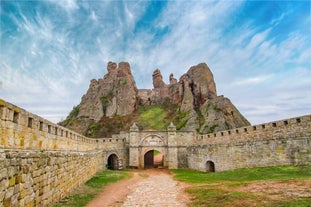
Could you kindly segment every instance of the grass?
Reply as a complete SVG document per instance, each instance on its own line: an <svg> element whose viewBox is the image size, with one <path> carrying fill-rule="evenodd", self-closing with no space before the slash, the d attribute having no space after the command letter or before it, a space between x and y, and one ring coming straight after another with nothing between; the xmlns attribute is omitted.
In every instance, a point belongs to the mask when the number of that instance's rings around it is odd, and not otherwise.
<svg viewBox="0 0 311 207"><path fill-rule="evenodd" d="M262 185L263 181L271 181L284 184L291 183L301 180L303 184L305 179L311 179L311 166L282 166L278 167L269 167L249 168L239 169L228 171L212 173L209 173L192 170L173 170L176 180L191 183L191 185L185 190L191 195L191 206L200 206L221 207L225 206L229 207L244 206L283 207L287 206L296 207L311 207L311 197L305 198L282 195L281 193L276 195L278 199L271 199L268 193L259 189L260 193L256 192L240 191L241 187L249 185Z"/></svg>
<svg viewBox="0 0 311 207"><path fill-rule="evenodd" d="M104 116L101 120L97 122L93 122L89 120L87 122L83 119L78 118L77 116L79 112L79 105L73 108L72 112L69 114L65 120L59 123L62 126L70 126L83 128L84 132L81 132L85 135L89 137L110 137L114 134L117 134L121 131L128 131L134 122L139 126L140 130L166 130L172 121L178 130L183 128L187 125L189 117L188 117L190 112L180 112L178 106L178 105L169 103L169 101L163 101L163 103L161 104L147 106L141 105L131 114L122 116L116 115L110 118ZM102 96L101 99L104 110L105 111L111 95L110 93Z"/></svg>
<svg viewBox="0 0 311 207"><path fill-rule="evenodd" d="M153 155L155 156L159 154L160 154L162 153L156 150L153 150Z"/></svg>
<svg viewBox="0 0 311 207"><path fill-rule="evenodd" d="M262 204L262 199L253 195L251 195L247 193L230 191L221 189L214 189L211 187L193 187L195 188L191 188L187 189L187 192L191 194L196 196L196 198L192 201L191 206L210 206L214 207L233 206L251 206L251 204L255 202L258 204ZM241 201L241 200L243 200L243 205ZM261 206L263 205L259 205L257 206Z"/></svg>
<svg viewBox="0 0 311 207"><path fill-rule="evenodd" d="M244 182L248 181L271 180L297 179L301 178L302 179L311 177L311 166L279 166L275 167L267 167L249 168L245 168L228 171L219 172L215 173L208 173L192 170L172 170L176 174L175 178L182 181L193 183L212 182L225 180L226 181L231 181Z"/></svg>
<svg viewBox="0 0 311 207"><path fill-rule="evenodd" d="M139 117L139 125L143 125L145 127L149 127L147 128L158 130L162 130L166 129L169 123L165 119L167 116L167 110L165 110L162 106L158 105L153 105L155 106L146 107L142 112Z"/></svg>
<svg viewBox="0 0 311 207"><path fill-rule="evenodd" d="M100 192L103 187L109 183L112 183L125 178L129 177L129 174L123 171L113 171L107 170L98 173L85 183L85 184L74 190L74 192L70 195L66 197L61 201L53 206L56 207L61 207L65 206L70 207L77 207L86 206L88 202L89 202L96 197L96 195Z"/></svg>

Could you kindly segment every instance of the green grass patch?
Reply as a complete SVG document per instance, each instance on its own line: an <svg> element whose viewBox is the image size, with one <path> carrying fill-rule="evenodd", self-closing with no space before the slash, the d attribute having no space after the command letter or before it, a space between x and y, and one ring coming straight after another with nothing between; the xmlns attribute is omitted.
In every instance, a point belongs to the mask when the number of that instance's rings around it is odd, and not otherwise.
<svg viewBox="0 0 311 207"><path fill-rule="evenodd" d="M98 173L89 180L83 185L73 191L72 194L66 197L62 200L53 206L56 207L61 207L65 206L72 207L77 207L86 206L88 202L89 202L96 197L96 195L100 192L103 187L109 183L112 183L122 179L128 178L130 176L127 172L121 171L113 171L107 170Z"/></svg>
<svg viewBox="0 0 311 207"><path fill-rule="evenodd" d="M246 168L221 172L209 173L192 170L180 170L182 169L172 170L175 175L174 179L185 182L192 183L191 187L187 188L186 190L191 196L191 206L225 207L246 206L281 207L311 207L311 198L287 197L284 199L284 194L280 193L279 199L271 199L269 194L264 191L253 192L243 191L240 189L245 185L256 184L261 185L263 180L270 181L278 181L285 184L288 183L293 183L293 180L307 179L311 179L311 166L278 166L276 167L268 167Z"/></svg>
<svg viewBox="0 0 311 207"><path fill-rule="evenodd" d="M216 181L234 181L243 182L265 180L271 180L294 179L302 179L311 177L311 166L278 166L276 167L265 167L249 168L245 168L227 171L213 173L209 173L192 170L184 170L178 169L172 171L176 174L175 178L178 180L191 183L215 182Z"/></svg>
<svg viewBox="0 0 311 207"><path fill-rule="evenodd" d="M161 130L166 130L166 129L169 124L169 120L166 119L168 112L168 111L164 109L161 105L155 105L151 106L145 107L141 109L141 113L139 117L138 125L142 126L145 129L150 128L148 129Z"/></svg>
<svg viewBox="0 0 311 207"><path fill-rule="evenodd" d="M98 173L85 183L85 185L92 188L99 189L108 184L108 183L112 183L125 178L129 175L126 172L122 171L112 171L108 170L100 173Z"/></svg>
<svg viewBox="0 0 311 207"><path fill-rule="evenodd" d="M89 137L95 137L98 133L100 129L100 124L97 122L94 122L90 123L87 129L86 135Z"/></svg>
<svg viewBox="0 0 311 207"><path fill-rule="evenodd" d="M91 194L87 194L81 195L83 194L77 194L69 196L68 196L61 201L55 205L53 206L56 207L61 207L65 206L72 207L78 207L85 206L89 203L88 202L95 198L96 194L92 193Z"/></svg>
<svg viewBox="0 0 311 207"><path fill-rule="evenodd" d="M286 200L282 201L278 201L270 202L272 203L266 205L265 207L311 207L311 198L298 198L300 199Z"/></svg>
<svg viewBox="0 0 311 207"><path fill-rule="evenodd" d="M187 123L189 118L188 117L190 113L189 111L187 112L179 112L174 119L174 121L173 119L175 126L176 124L176 129L179 130L186 126Z"/></svg>
<svg viewBox="0 0 311 207"><path fill-rule="evenodd" d="M252 206L252 203L256 202L258 204L263 205L263 203L262 198L248 193L229 191L221 189L216 189L212 187L196 187L192 188L188 188L187 191L189 193L196 196L192 198L192 201L191 206L206 206L213 207L234 206Z"/></svg>
<svg viewBox="0 0 311 207"><path fill-rule="evenodd" d="M156 150L153 150L153 155L155 156L159 154L160 154L162 153Z"/></svg>

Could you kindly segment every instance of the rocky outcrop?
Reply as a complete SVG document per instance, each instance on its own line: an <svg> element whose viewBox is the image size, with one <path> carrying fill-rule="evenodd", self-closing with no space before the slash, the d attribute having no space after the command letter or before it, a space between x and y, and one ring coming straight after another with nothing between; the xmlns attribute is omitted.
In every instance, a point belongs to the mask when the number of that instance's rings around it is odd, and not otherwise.
<svg viewBox="0 0 311 207"><path fill-rule="evenodd" d="M171 74L169 77L169 84L164 83L160 69L156 69L153 73L152 77L154 89L137 89L131 70L129 63L121 61L118 65L110 61L107 66L108 73L101 79L95 80L91 80L90 86L86 94L82 97L77 118L81 122L65 122L68 123L73 123L71 128L82 133L91 122L98 122L100 120L107 125L106 118L112 118L117 115L121 116L130 115L136 111L138 105L146 106L155 105L165 105L166 107L170 104L177 106L177 113L183 114L179 120L183 123L180 129L191 130L196 130L199 132L204 133L244 126L251 124L239 113L229 99L222 96L218 96L216 90L216 86L212 72L204 62L190 68L185 74L180 77L179 81ZM79 125L82 130L78 129Z"/></svg>
<svg viewBox="0 0 311 207"><path fill-rule="evenodd" d="M137 97L137 91L136 84L132 75L129 63L125 62L120 62L117 67L117 63L109 62L107 67L108 73L101 79L98 80L92 79L89 88L87 92L82 98L81 102L79 106L79 111L78 118L84 118L97 121L101 119L104 116L108 117L112 117L116 115L126 115L130 114L134 111L136 107Z"/></svg>
<svg viewBox="0 0 311 207"><path fill-rule="evenodd" d="M212 99L206 100L204 104L200 106L201 115L200 115L203 120L201 124L199 132L203 133L207 133L235 128L243 126L250 125L249 123L241 114L228 98L226 98L223 96L219 96Z"/></svg>
<svg viewBox="0 0 311 207"><path fill-rule="evenodd" d="M165 87L165 83L164 83L162 75L159 69L156 69L153 73L152 78L153 76L153 84L154 88L161 88Z"/></svg>
<svg viewBox="0 0 311 207"><path fill-rule="evenodd" d="M153 84L154 88L148 92L149 96L146 96L146 92L142 93L143 94L142 100L144 103L148 100L151 100L153 104L158 104L162 102L165 98L169 98L172 103L181 105L181 111L187 111L191 109L200 107L207 99L212 99L217 97L216 87L212 73L208 67L204 62L199 64L191 67L186 74L183 75L177 83L176 77L175 79L172 73L169 78L169 84L165 84L163 80L162 75L159 69L156 69L153 73Z"/></svg>

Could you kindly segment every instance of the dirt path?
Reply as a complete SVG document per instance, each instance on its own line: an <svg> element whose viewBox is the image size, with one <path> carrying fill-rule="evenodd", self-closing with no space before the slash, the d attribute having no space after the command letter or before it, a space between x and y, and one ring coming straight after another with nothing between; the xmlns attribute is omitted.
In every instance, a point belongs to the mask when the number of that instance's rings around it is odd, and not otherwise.
<svg viewBox="0 0 311 207"><path fill-rule="evenodd" d="M133 177L127 180L120 181L116 183L106 186L101 194L96 198L89 203L87 207L120 207L157 206L180 206L178 207L188 206L185 204L189 201L187 195L183 191L185 187L185 184L175 181L174 181L172 177L167 170L152 170L133 171Z"/></svg>

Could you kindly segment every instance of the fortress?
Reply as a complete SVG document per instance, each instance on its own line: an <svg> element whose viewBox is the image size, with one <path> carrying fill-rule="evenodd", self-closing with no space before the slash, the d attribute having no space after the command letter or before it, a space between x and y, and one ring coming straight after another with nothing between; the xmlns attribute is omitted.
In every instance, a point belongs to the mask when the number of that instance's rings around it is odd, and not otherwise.
<svg viewBox="0 0 311 207"><path fill-rule="evenodd" d="M0 99L0 201L0 206L49 206L66 196L75 188L89 179L98 171L108 168L114 170L122 167L131 168L143 168L153 161L148 158L149 152L155 150L163 154L162 166L172 169L179 168L189 168L207 172L222 171L236 168L266 166L289 165L311 165L311 115L304 116L257 125L238 128L206 134L198 134L194 131L178 131L172 122L165 131L140 131L135 123L128 132L121 132L109 138L89 138L68 129L52 123L19 107Z"/></svg>

